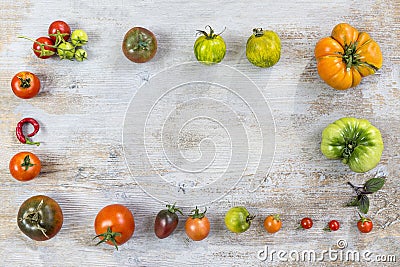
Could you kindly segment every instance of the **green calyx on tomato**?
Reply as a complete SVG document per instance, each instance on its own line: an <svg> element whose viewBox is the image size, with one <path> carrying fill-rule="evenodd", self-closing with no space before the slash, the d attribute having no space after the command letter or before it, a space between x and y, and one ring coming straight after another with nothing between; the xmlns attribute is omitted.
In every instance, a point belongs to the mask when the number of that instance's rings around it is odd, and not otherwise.
<svg viewBox="0 0 400 267"><path fill-rule="evenodd" d="M209 34L205 31L201 30L197 30L198 33L202 34L202 36L198 37L195 42L194 47L194 53L198 61L206 65L210 65L221 62L224 57L226 53L226 46L225 42L221 36L222 32L216 35L211 27L212 26L207 25L206 28L209 28Z"/></svg>
<svg viewBox="0 0 400 267"><path fill-rule="evenodd" d="M119 232L113 232L111 229L111 227L108 227L106 232L95 236L93 239L93 240L97 238L102 237L102 238L97 244L96 242L96 246L104 242L105 242L109 241L113 243L116 249L118 250L118 245L115 239L115 238L120 236L123 235Z"/></svg>
<svg viewBox="0 0 400 267"><path fill-rule="evenodd" d="M363 216L359 213L358 213L360 218L359 221L362 225L367 222L371 222L371 219L367 218Z"/></svg>
<svg viewBox="0 0 400 267"><path fill-rule="evenodd" d="M145 28L139 27L132 27L125 35L122 44L122 50L125 56L131 61L137 63L143 63L147 62L152 59L155 55L157 51L157 41L156 37L153 32Z"/></svg>
<svg viewBox="0 0 400 267"><path fill-rule="evenodd" d="M174 204L170 205L172 204L168 204L166 205L167 209L170 213L174 213L179 212L182 216L183 214L180 208L175 207L175 202ZM196 208L197 210L197 207Z"/></svg>
<svg viewBox="0 0 400 267"><path fill-rule="evenodd" d="M264 68L270 67L274 65L279 61L281 53L281 42L279 36L275 32L267 30L267 31L260 28L255 28L252 35L248 38L246 46L246 57L253 65Z"/></svg>
<svg viewBox="0 0 400 267"><path fill-rule="evenodd" d="M26 171L31 167L35 165L36 164L32 164L30 158L29 154L28 156L27 154L24 158L24 160L22 164L21 163L21 167L24 167L25 168L25 172Z"/></svg>
<svg viewBox="0 0 400 267"><path fill-rule="evenodd" d="M204 212L201 213L197 207L196 205L196 207L189 216L190 217L193 219L200 219L204 218L207 210L207 208L206 206Z"/></svg>
<svg viewBox="0 0 400 267"><path fill-rule="evenodd" d="M25 88L25 89L30 87L31 85L31 79L29 77L25 79L21 77L18 76L17 78L20 80L20 86L21 88Z"/></svg>
<svg viewBox="0 0 400 267"><path fill-rule="evenodd" d="M250 214L246 208L241 206L231 208L226 214L225 217L225 224L227 228L231 231L235 233L242 233L246 231L250 228L251 222L255 217L254 215L250 215Z"/></svg>
<svg viewBox="0 0 400 267"><path fill-rule="evenodd" d="M44 236L48 239L50 239L49 238L46 233L46 229L41 226L40 223L41 219L40 210L42 209L43 203L43 198L38 205L37 206L37 207L28 212L26 212L20 219L19 217L19 221L29 221L30 224L35 226L34 227L38 230L41 231Z"/></svg>
<svg viewBox="0 0 400 267"><path fill-rule="evenodd" d="M366 172L374 168L379 163L384 147L380 131L367 120L354 118L342 118L328 125L322 132L321 151L328 159L340 159L343 163L348 165L352 171L360 173Z"/></svg>

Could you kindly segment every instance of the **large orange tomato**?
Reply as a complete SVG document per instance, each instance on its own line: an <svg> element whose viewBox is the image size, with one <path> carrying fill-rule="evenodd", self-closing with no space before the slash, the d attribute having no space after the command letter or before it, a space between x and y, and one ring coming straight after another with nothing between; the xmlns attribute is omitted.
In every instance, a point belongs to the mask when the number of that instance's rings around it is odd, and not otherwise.
<svg viewBox="0 0 400 267"><path fill-rule="evenodd" d="M330 86L338 90L344 90L358 85L363 77L373 74L382 66L382 54L379 45L370 37L368 33L358 31L347 23L340 23L334 27L330 37L323 38L316 44L315 51L315 55L317 62L317 67L320 77Z"/></svg>

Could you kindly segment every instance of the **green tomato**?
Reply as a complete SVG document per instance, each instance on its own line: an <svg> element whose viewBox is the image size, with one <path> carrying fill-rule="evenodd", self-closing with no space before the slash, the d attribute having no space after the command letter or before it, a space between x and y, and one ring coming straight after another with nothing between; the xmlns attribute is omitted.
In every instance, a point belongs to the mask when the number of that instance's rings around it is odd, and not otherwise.
<svg viewBox="0 0 400 267"><path fill-rule="evenodd" d="M250 228L251 222L254 218L255 216L250 215L250 214L246 208L242 206L232 207L226 214L225 217L225 224L227 228L231 231L235 233L242 233L246 231Z"/></svg>
<svg viewBox="0 0 400 267"><path fill-rule="evenodd" d="M256 28L258 29L253 29L253 35L249 37L246 46L246 57L253 65L264 68L273 66L279 61L281 52L281 42L279 36L275 32L271 31L264 31L260 28Z"/></svg>
<svg viewBox="0 0 400 267"><path fill-rule="evenodd" d="M78 30L74 30L71 35L71 41L74 46L80 46L85 45L88 41L88 36L86 32L80 29L76 29Z"/></svg>
<svg viewBox="0 0 400 267"><path fill-rule="evenodd" d="M57 48L57 54L59 55L60 59L68 59L72 60L74 58L75 52L75 47L69 42L62 42Z"/></svg>
<svg viewBox="0 0 400 267"><path fill-rule="evenodd" d="M208 34L207 32L198 30L199 33L204 34L196 39L194 46L194 53L197 60L204 64L209 65L221 62L224 57L226 53L226 45L223 39L219 34L215 34L212 28L209 26L210 31Z"/></svg>
<svg viewBox="0 0 400 267"><path fill-rule="evenodd" d="M384 147L380 131L367 120L354 118L341 118L326 127L322 132L321 151L328 159L340 159L343 163L348 165L352 171L360 173L366 172L374 168L379 163Z"/></svg>
<svg viewBox="0 0 400 267"><path fill-rule="evenodd" d="M84 49L80 48L79 50L78 48L75 52L75 55L74 56L76 60L80 62L86 60L87 58L87 53Z"/></svg>

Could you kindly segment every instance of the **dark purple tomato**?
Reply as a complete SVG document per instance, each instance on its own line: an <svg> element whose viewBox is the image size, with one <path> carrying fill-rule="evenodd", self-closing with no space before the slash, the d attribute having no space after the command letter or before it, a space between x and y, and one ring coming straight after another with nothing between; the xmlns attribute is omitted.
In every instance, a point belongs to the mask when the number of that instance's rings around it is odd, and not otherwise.
<svg viewBox="0 0 400 267"><path fill-rule="evenodd" d="M161 210L157 215L155 221L154 227L154 231L157 237L161 239L165 238L172 234L172 233L176 228L178 224L179 220L178 216L177 216L176 212L182 213L180 209L175 207L175 205L167 205L167 209Z"/></svg>

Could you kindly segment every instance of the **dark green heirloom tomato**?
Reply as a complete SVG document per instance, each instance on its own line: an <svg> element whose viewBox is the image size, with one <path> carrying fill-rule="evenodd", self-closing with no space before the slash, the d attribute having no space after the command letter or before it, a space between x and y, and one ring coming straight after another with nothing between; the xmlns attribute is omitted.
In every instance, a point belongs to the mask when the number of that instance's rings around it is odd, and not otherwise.
<svg viewBox="0 0 400 267"><path fill-rule="evenodd" d="M273 66L278 62L280 58L281 48L281 44L279 36L275 32L271 31L265 31L260 28L255 28L257 29L253 29L253 35L249 37L246 46L246 56L250 62L256 66L264 68Z"/></svg>
<svg viewBox="0 0 400 267"><path fill-rule="evenodd" d="M340 159L345 164L346 164L355 172L361 173L366 172L372 169L379 163L384 147L380 131L367 120L354 118L342 118L328 125L322 132L321 151L328 159Z"/></svg>
<svg viewBox="0 0 400 267"><path fill-rule="evenodd" d="M56 235L62 227L63 221L63 214L61 209L57 202L51 198L43 195L38 195L32 197L28 199L21 205L18 213L17 220L18 226L22 232L30 238L37 241L42 241L50 239Z"/></svg>
<svg viewBox="0 0 400 267"><path fill-rule="evenodd" d="M154 34L150 31L144 28L140 27L134 27L127 32L124 37L122 45L122 49L125 56L130 60L136 63L144 63L150 60L155 56L157 49L157 40Z"/></svg>
<svg viewBox="0 0 400 267"><path fill-rule="evenodd" d="M226 214L225 217L225 224L227 228L231 231L235 233L242 233L246 231L250 228L251 222L255 217L255 216L250 215L250 214L246 208L241 206L231 208Z"/></svg>
<svg viewBox="0 0 400 267"><path fill-rule="evenodd" d="M196 39L194 46L194 53L197 60L204 64L209 65L221 62L225 55L226 51L226 45L223 39L219 34L215 34L213 29L209 26L205 26L211 30L208 34L206 31L198 30L199 33L204 34Z"/></svg>

